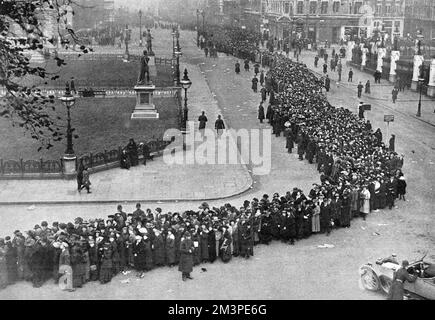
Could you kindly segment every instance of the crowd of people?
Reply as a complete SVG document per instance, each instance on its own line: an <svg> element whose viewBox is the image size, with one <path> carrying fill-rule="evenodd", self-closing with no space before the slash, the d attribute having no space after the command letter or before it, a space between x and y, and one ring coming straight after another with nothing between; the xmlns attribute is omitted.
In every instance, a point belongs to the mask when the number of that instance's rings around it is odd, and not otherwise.
<svg viewBox="0 0 435 320"><path fill-rule="evenodd" d="M317 165L320 176L320 183L314 185L307 195L297 187L282 194L264 195L259 199L245 200L240 207L227 203L220 207L211 207L205 202L198 209L176 212L163 212L161 208L143 210L138 202L135 211L127 214L119 204L116 213L105 218L83 219L79 216L72 222L54 222L50 225L45 221L24 233L17 229L12 236L0 240L0 288L22 280L31 281L34 287L39 287L52 278L62 289L72 291L90 281L108 282L119 273L127 274L129 269L135 270L138 277L145 277L146 272L158 267L179 265L183 280L189 279L192 266L207 262L212 263L218 259L228 263L233 257L250 258L254 253L254 245L267 244L274 240L294 245L296 241L318 233L329 234L336 227L350 227L352 219L359 217L365 219L370 212L388 207L392 209L397 198L405 200L406 184L402 171L403 158L383 144L380 129L374 133L370 123L358 117L347 109L332 107L322 93L323 83L304 65L277 54L265 51L262 62L270 68L264 77L265 91L262 100L270 99L265 116L277 137L283 133L286 138L286 149L291 153L295 145L300 159ZM137 148L133 140L126 149L127 158L134 165L138 163ZM239 45L227 39L227 50L234 49Z"/></svg>

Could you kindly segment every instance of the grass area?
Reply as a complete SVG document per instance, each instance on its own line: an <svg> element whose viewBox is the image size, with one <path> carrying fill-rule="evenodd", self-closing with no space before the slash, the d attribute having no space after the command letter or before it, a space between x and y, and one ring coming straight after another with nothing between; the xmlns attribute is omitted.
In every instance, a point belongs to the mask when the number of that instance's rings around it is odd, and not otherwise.
<svg viewBox="0 0 435 320"><path fill-rule="evenodd" d="M72 125L80 138L73 140L75 153L79 155L91 152L96 153L124 146L128 143L129 138L134 138L137 143L146 141L153 138L161 138L168 128L178 128L178 112L175 100L171 98L154 98L154 103L161 119L153 120L131 120L130 117L136 102L136 98L79 98L72 110ZM8 119L0 118L0 158L7 160L24 158L24 160L35 159L59 159L65 151L66 141L54 143L54 147L49 150L44 149L38 152L39 143L33 139L20 128L12 127ZM66 118L66 108L59 104L55 108L62 118ZM66 125L66 121L62 121L62 125Z"/></svg>
<svg viewBox="0 0 435 320"><path fill-rule="evenodd" d="M41 87L59 87L64 88L65 82L74 77L75 79L76 88L83 87L131 88L133 88L136 83L139 71L139 61L124 62L118 59L109 60L105 59L99 60L66 60L66 66L58 67L53 59L49 59L43 66L48 72L57 74L59 78L55 80L47 80L47 85L39 78L27 81L33 81ZM156 64L157 73L157 77L150 77L154 84L159 87L173 86L173 79L171 65L164 65Z"/></svg>

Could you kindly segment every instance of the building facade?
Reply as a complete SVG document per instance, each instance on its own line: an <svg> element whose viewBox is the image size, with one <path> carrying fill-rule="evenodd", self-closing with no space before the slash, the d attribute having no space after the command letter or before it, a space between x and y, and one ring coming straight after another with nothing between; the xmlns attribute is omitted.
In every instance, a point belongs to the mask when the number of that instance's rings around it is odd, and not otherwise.
<svg viewBox="0 0 435 320"><path fill-rule="evenodd" d="M327 41L334 43L351 38L358 37L366 38L373 35L374 30L385 30L387 37L396 35L403 35L405 4L405 0L251 0L245 10L246 16L259 19L264 28L269 29L269 33L280 40L289 37L301 37L308 38L312 41Z"/></svg>
<svg viewBox="0 0 435 320"><path fill-rule="evenodd" d="M406 0L405 11L405 23L404 34L409 37L414 37L419 31L424 37L424 42L428 43L430 41L435 38L435 0Z"/></svg>

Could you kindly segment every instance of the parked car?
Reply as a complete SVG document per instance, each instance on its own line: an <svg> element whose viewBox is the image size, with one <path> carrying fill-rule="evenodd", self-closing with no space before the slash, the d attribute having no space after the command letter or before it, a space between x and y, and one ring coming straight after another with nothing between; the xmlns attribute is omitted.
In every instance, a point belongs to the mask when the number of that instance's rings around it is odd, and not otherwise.
<svg viewBox="0 0 435 320"><path fill-rule="evenodd" d="M412 298L420 298L432 300L435 300L435 264L427 262L423 260L426 255L425 255L420 259L413 262L406 268L409 273L417 276L417 280L412 283L405 281L404 286L405 292ZM385 262L385 259L378 259L374 264L370 263L365 264L359 268L361 278L361 282L364 288L371 291L377 291L381 290L383 293L388 294L391 286L394 274L400 267L399 263L389 262Z"/></svg>

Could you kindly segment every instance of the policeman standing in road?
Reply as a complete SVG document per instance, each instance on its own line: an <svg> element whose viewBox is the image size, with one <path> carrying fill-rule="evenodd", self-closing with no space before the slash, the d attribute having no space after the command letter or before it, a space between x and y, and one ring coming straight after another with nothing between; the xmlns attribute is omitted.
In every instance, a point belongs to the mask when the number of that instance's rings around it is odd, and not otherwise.
<svg viewBox="0 0 435 320"><path fill-rule="evenodd" d="M407 268L409 266L409 262L406 260L404 260L401 267L395 273L393 277L393 281L390 290L388 299L391 300L403 300L404 292L404 285L405 281L411 282L411 283L416 281L417 277L418 276L411 275L408 273Z"/></svg>

